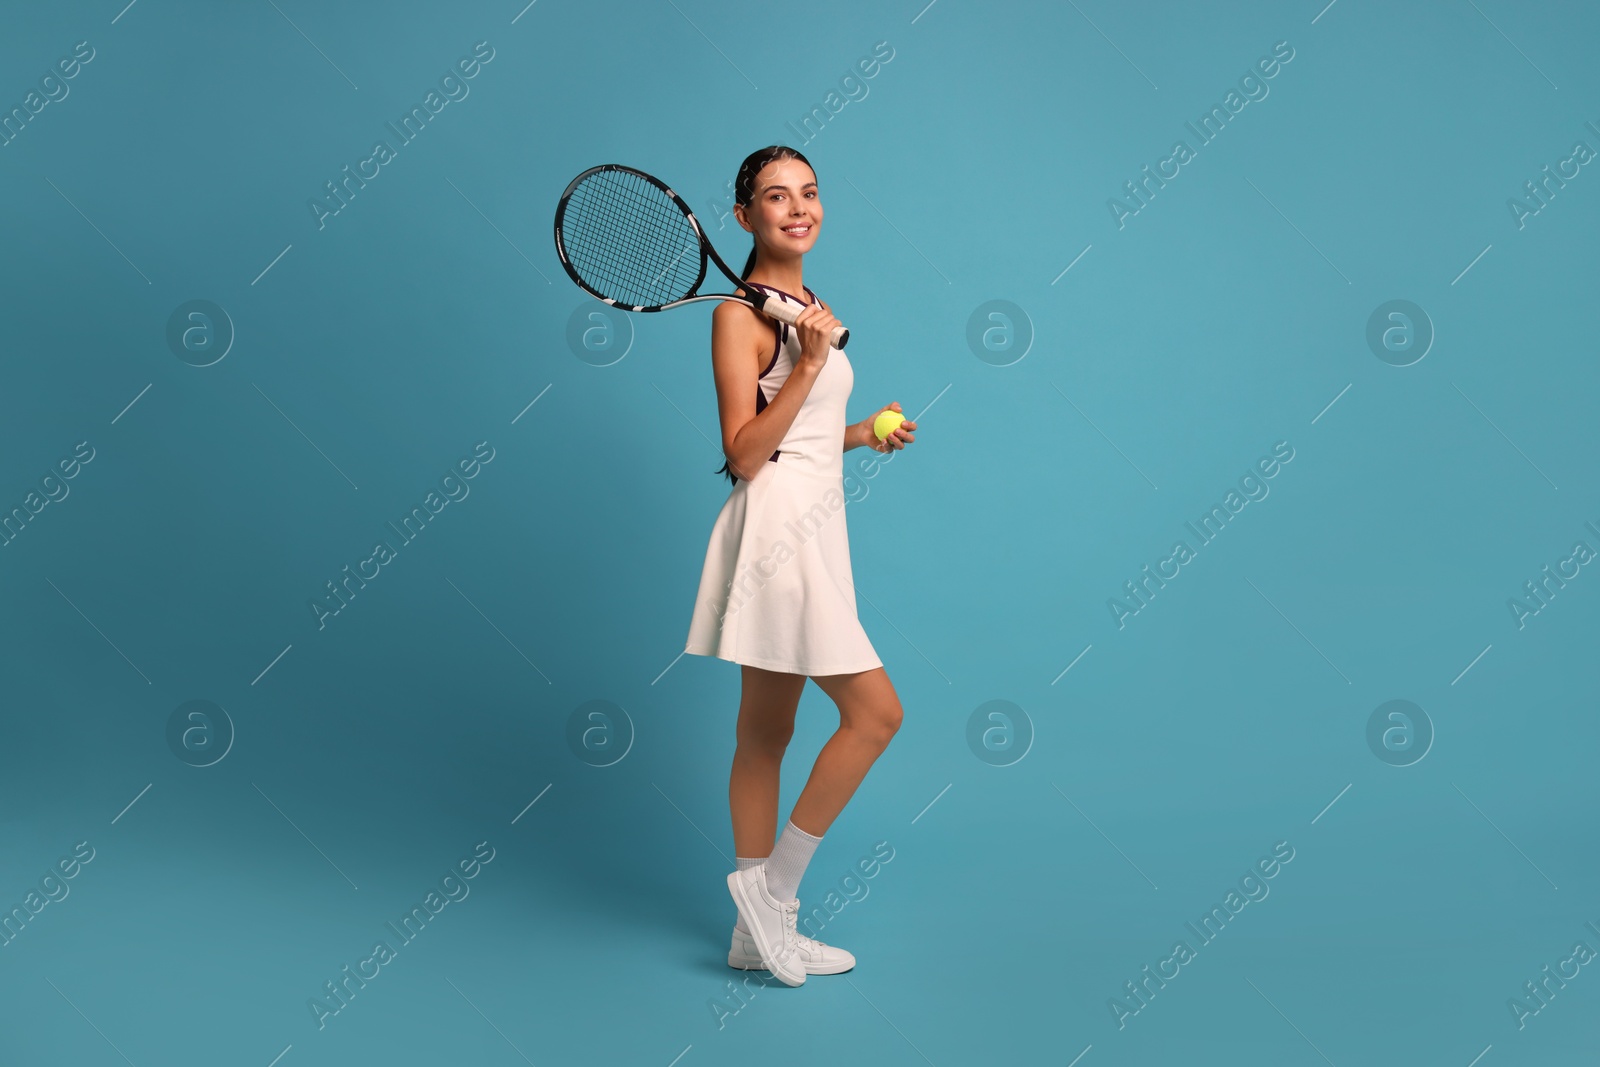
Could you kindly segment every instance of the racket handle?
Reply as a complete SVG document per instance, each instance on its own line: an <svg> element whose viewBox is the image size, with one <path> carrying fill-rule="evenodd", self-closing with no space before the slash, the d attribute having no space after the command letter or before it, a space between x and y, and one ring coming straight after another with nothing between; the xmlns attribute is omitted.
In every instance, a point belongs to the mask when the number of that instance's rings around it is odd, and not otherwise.
<svg viewBox="0 0 1600 1067"><path fill-rule="evenodd" d="M745 290L751 294L753 304L764 313L790 325L794 325L800 313L805 309L796 307L784 302L770 299L758 290ZM849 331L846 327L840 326L834 329L831 339L832 346L843 351L849 339Z"/></svg>

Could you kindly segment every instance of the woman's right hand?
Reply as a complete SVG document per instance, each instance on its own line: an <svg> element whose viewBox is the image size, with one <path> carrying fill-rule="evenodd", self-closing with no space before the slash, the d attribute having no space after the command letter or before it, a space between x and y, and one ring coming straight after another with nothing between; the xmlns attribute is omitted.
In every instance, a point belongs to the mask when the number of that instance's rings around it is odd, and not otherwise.
<svg viewBox="0 0 1600 1067"><path fill-rule="evenodd" d="M826 363L832 344L831 340L833 333L841 324L835 316L818 304L813 304L801 311L794 324L801 346L801 361L812 365L819 370Z"/></svg>

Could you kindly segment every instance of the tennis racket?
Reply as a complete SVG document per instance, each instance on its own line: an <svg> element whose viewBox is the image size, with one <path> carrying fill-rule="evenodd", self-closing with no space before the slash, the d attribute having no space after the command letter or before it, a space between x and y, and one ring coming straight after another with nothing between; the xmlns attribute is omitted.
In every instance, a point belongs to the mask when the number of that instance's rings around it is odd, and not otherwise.
<svg viewBox="0 0 1600 1067"><path fill-rule="evenodd" d="M708 257L736 287L746 283L723 262L685 201L656 177L626 166L611 164L594 167L576 176L562 194L555 214L554 233L556 248L564 269L579 287L609 305L635 312L657 312L700 301L729 300L743 303L779 321L792 325L803 310L751 288L742 297L731 293L696 294L706 275ZM841 326L833 330L832 345L842 350L848 341L849 330Z"/></svg>

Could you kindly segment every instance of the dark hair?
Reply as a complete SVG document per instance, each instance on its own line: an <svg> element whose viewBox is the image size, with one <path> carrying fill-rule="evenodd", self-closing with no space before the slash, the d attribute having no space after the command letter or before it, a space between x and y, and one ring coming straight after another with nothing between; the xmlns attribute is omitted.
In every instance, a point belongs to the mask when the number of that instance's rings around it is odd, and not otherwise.
<svg viewBox="0 0 1600 1067"><path fill-rule="evenodd" d="M762 169L775 160L795 159L811 167L809 160L798 150L782 145L770 145L750 154L741 164L734 183L734 199L736 204L748 207L753 200L755 179ZM753 238L751 251L740 274L740 278L747 278L756 263L756 248ZM730 465L727 461L716 473L726 474L731 484L738 480L730 469Z"/></svg>

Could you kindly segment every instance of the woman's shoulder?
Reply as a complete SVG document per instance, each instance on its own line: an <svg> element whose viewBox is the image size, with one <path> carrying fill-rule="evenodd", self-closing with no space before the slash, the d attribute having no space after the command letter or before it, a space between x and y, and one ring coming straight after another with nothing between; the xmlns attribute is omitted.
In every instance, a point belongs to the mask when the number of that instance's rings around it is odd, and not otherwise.
<svg viewBox="0 0 1600 1067"><path fill-rule="evenodd" d="M738 326L752 326L758 324L763 317L747 303L737 300L720 300L712 310L713 322L719 325Z"/></svg>
<svg viewBox="0 0 1600 1067"><path fill-rule="evenodd" d="M763 353L772 347L777 337L776 330L771 321L748 304L734 300L720 300L712 310L713 355L722 343L728 344L731 352L746 350L754 354L758 361Z"/></svg>

